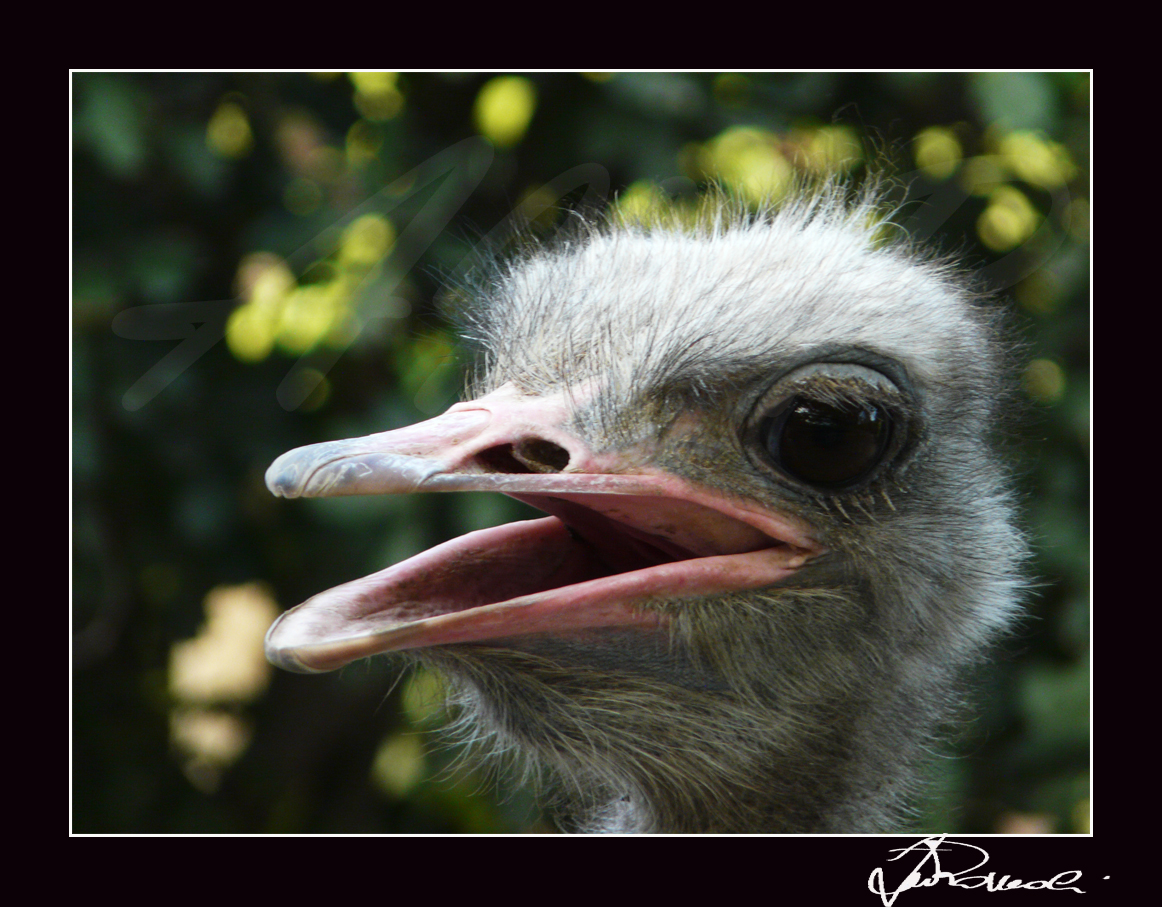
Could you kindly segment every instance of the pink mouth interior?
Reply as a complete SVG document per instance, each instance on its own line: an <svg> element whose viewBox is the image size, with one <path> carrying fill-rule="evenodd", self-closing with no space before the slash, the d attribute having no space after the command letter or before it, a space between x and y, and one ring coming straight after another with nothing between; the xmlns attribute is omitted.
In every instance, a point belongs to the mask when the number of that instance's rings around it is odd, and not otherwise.
<svg viewBox="0 0 1162 907"><path fill-rule="evenodd" d="M537 633L558 633L609 626L657 627L662 622L658 612L641 607L646 602L766 585L784 579L806 560L806 553L721 512L687 501L650 496L590 494L566 495L516 494L512 495L554 515L470 533L375 574L323 592L282 616L268 634L268 655L278 664L294 670L323 671L378 652L425 646L484 641Z"/></svg>

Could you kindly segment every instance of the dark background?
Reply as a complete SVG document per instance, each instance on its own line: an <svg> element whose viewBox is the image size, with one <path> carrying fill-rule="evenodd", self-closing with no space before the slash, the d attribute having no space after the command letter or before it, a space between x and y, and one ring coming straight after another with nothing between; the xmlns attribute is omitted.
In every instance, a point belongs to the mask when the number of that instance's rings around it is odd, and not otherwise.
<svg viewBox="0 0 1162 907"><path fill-rule="evenodd" d="M1036 555L1029 617L978 682L976 719L949 732L956 759L938 760L916 831L1080 833L1089 829L1088 352L1089 75L1083 73L891 74L297 74L79 73L73 74L73 283L72 830L79 832L464 832L550 830L523 787L503 777L496 783L437 740L443 714L436 676L400 673L384 658L313 678L272 671L261 657L261 635L278 611L455 535L511 518L517 505L481 494L282 502L265 491L262 472L277 455L297 445L395 428L442 411L458 394L460 356L440 305L483 237L516 211L550 232L563 206L616 195L627 211L690 198L711 179L744 196L778 190L787 174L865 176L870 168L899 175L900 223L977 270L1012 313L1024 403L1010 438Z"/></svg>

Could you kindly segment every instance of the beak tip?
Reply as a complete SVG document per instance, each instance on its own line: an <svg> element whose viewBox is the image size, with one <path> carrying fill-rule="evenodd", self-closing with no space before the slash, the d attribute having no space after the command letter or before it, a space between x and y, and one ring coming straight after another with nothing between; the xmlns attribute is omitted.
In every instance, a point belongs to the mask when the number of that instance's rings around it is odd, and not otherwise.
<svg viewBox="0 0 1162 907"><path fill-rule="evenodd" d="M301 494L301 488L300 471L288 459L288 454L284 454L276 459L267 470L265 474L265 483L269 491L277 497L290 498L298 498Z"/></svg>
<svg viewBox="0 0 1162 907"><path fill-rule="evenodd" d="M267 661L278 668L292 673L307 674L321 673L321 671L305 664L298 655L298 647L276 641L276 637L279 633L285 614L277 619L268 630L264 642L264 650Z"/></svg>
<svg viewBox="0 0 1162 907"><path fill-rule="evenodd" d="M322 673L305 665L296 658L293 650L267 647L265 655L268 661L277 668L291 673L306 674Z"/></svg>

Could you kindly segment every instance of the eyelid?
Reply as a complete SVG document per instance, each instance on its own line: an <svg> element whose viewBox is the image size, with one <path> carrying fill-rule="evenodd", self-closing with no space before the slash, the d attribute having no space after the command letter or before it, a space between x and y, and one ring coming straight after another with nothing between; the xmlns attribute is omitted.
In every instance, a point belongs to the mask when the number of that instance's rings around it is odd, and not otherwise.
<svg viewBox="0 0 1162 907"><path fill-rule="evenodd" d="M859 403L868 402L885 407L893 412L906 409L907 396L893 380L881 372L860 364L841 362L819 362L797 368L781 376L759 395L752 408L751 419L761 418L790 398L799 395L834 405L844 402Z"/></svg>

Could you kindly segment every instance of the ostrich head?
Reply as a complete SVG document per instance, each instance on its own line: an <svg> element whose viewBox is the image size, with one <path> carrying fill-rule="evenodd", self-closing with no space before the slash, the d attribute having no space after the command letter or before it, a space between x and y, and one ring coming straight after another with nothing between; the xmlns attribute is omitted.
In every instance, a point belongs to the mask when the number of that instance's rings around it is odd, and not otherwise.
<svg viewBox="0 0 1162 907"><path fill-rule="evenodd" d="M266 473L270 490L283 497L479 490L497 490L533 505L549 516L469 534L370 576L320 594L283 615L267 634L268 657L289 671L331 671L359 658L390 652L417 658L448 676L478 730L551 771L577 829L638 831L860 832L888 829L900 819L934 730L956 700L957 681L1014 615L1023 550L1003 472L988 441L1004 386L994 315L970 295L956 271L876 238L874 204L825 193L747 217L724 213L697 230L605 224L526 254L489 278L467 332L481 352L470 399L429 422L372 436L305 447L282 455Z"/></svg>

